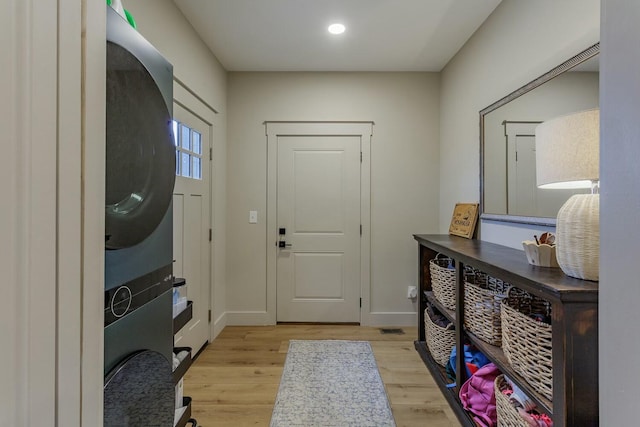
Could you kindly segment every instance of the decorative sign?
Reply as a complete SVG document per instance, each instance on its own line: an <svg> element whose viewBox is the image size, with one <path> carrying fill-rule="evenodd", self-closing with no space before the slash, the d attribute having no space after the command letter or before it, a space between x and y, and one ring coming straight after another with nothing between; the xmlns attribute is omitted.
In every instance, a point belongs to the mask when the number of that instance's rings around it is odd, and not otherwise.
<svg viewBox="0 0 640 427"><path fill-rule="evenodd" d="M478 203L457 203L454 210L449 230L449 234L464 237L470 240L473 236L477 220L478 212Z"/></svg>

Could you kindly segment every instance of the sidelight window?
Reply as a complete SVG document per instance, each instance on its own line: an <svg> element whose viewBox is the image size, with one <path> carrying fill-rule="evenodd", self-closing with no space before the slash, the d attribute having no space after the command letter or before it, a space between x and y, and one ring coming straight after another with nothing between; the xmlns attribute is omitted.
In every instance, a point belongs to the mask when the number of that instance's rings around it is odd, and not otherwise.
<svg viewBox="0 0 640 427"><path fill-rule="evenodd" d="M202 172L201 168L202 162L202 135L196 130L174 119L172 125L173 129L174 141L176 148L176 175L188 178L202 180Z"/></svg>

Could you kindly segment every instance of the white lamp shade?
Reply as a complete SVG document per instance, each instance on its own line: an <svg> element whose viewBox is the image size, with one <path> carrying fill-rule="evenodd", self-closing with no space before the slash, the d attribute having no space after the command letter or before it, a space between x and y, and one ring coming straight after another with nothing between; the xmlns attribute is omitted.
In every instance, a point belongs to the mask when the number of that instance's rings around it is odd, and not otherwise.
<svg viewBox="0 0 640 427"><path fill-rule="evenodd" d="M537 126L535 131L536 155L536 175L538 188L589 188L592 182L599 180L599 109L592 109L555 118L544 122Z"/></svg>

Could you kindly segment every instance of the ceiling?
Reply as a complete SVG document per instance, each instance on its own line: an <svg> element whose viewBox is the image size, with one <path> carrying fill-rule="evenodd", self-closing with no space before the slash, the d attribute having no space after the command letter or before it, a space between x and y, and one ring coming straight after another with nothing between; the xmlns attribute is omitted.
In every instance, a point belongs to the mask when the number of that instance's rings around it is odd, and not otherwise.
<svg viewBox="0 0 640 427"><path fill-rule="evenodd" d="M173 0L227 71L440 71L502 0ZM344 23L347 28L344 34L338 36L329 34L326 27L337 21Z"/></svg>

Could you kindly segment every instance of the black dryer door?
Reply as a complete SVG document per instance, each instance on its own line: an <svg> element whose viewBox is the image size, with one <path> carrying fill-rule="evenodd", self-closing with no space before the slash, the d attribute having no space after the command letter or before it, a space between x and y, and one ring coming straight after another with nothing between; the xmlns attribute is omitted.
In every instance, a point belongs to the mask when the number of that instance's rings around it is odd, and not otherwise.
<svg viewBox="0 0 640 427"><path fill-rule="evenodd" d="M104 427L138 426L143 427L165 427L173 425L175 410L175 391L172 379L171 365L163 355L154 351L144 350L133 354L121 361L105 378L104 391Z"/></svg>
<svg viewBox="0 0 640 427"><path fill-rule="evenodd" d="M171 116L160 89L143 64L132 54L118 44L107 42L106 131L106 203L105 246L109 249L120 249L139 244L156 229L170 205L175 181L175 147L172 134Z"/></svg>

